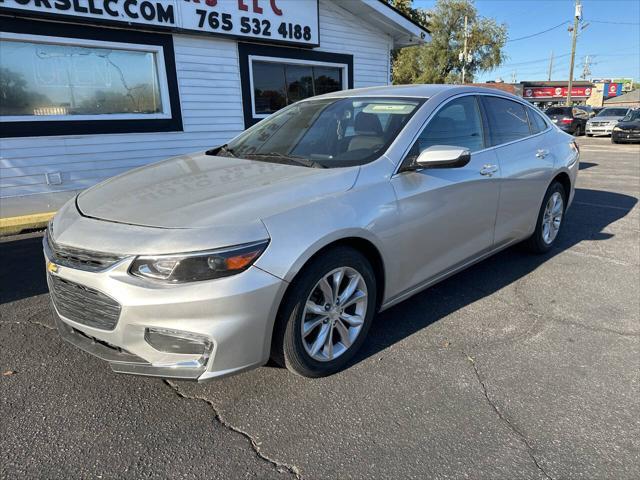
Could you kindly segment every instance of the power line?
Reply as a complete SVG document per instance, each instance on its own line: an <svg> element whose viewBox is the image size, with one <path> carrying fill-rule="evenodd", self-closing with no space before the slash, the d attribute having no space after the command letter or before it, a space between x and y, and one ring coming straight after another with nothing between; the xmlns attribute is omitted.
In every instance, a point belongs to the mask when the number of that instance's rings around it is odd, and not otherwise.
<svg viewBox="0 0 640 480"><path fill-rule="evenodd" d="M557 25L542 31L532 34L525 36L507 40L506 43L522 40L535 37L551 31L563 26L569 23L571 23L567 21L563 21L563 22Z"/></svg>
<svg viewBox="0 0 640 480"><path fill-rule="evenodd" d="M589 20L589 22L594 23L606 24L623 25L640 26L640 23L636 22L621 22L613 21L593 20Z"/></svg>
<svg viewBox="0 0 640 480"><path fill-rule="evenodd" d="M637 53L636 48L631 50L624 51L617 53L595 53L589 52L585 54L594 57L606 57L625 56L632 55ZM498 68L509 67L513 67L526 65L530 65L540 63L546 63L549 61L549 57L533 60L513 63L509 63L501 64ZM570 52L560 55L554 55L554 61L558 59L568 57L570 56Z"/></svg>
<svg viewBox="0 0 640 480"><path fill-rule="evenodd" d="M512 67L524 65L528 65L538 63L544 63L548 62L549 58L548 57L546 58L542 58L534 60L520 62L503 64L501 67ZM571 54L569 53L568 53L560 55L556 55L554 58L558 59L559 58L567 57Z"/></svg>

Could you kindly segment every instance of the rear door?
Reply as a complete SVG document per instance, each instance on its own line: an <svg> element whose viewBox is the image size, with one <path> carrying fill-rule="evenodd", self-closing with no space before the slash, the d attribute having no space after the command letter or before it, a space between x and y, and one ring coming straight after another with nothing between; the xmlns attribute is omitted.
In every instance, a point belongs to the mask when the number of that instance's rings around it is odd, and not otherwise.
<svg viewBox="0 0 640 480"><path fill-rule="evenodd" d="M501 171L500 190L500 197L495 232L495 245L500 246L526 237L532 233L543 196L550 181L553 170L554 160L553 152L548 143L548 136L551 130L545 120L532 115L540 115L528 106L506 98L487 95L481 97L488 124L490 145L495 147Z"/></svg>

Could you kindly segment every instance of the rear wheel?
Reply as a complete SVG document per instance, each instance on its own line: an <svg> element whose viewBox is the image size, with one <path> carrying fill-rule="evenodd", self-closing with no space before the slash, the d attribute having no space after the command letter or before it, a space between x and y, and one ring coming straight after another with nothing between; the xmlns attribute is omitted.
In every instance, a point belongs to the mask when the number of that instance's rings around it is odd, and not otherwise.
<svg viewBox="0 0 640 480"><path fill-rule="evenodd" d="M342 369L359 349L364 341L373 319L376 303L376 281L372 267L364 255L351 247L338 247L326 252L308 264L293 282L281 306L273 333L272 358L275 362L295 373L307 377L320 377L332 374Z"/></svg>
<svg viewBox="0 0 640 480"><path fill-rule="evenodd" d="M552 248L560 232L563 223L566 206L566 200L568 195L561 183L556 181L551 184L546 193L537 219L536 228L533 234L525 243L528 249L535 253L546 253Z"/></svg>
<svg viewBox="0 0 640 480"><path fill-rule="evenodd" d="M587 133L586 136L589 137L593 137L593 134L591 134Z"/></svg>

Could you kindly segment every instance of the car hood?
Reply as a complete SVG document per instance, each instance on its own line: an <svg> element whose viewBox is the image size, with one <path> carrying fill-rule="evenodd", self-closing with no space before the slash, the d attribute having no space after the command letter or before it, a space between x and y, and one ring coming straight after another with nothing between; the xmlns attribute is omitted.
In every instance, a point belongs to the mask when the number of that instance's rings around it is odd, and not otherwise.
<svg viewBox="0 0 640 480"><path fill-rule="evenodd" d="M82 215L96 219L135 225L168 228L201 228L222 225L227 226L254 222L288 209L330 195L345 191L352 187L357 177L359 167L323 169L272 163L225 157L218 157L200 153L181 156L130 171L101 183L80 194L77 200L78 209Z"/></svg>
<svg viewBox="0 0 640 480"><path fill-rule="evenodd" d="M639 129L640 127L640 120L635 120L631 121L620 121L616 126L620 128L626 130Z"/></svg>

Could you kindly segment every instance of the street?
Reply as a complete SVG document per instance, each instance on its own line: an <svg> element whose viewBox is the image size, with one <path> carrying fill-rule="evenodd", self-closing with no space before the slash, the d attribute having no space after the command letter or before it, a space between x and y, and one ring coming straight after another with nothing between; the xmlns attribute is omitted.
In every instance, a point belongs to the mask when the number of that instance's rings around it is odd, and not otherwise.
<svg viewBox="0 0 640 480"><path fill-rule="evenodd" d="M580 138L581 164L576 196L557 246L546 256L532 256L515 246L378 315L362 351L346 371L323 379L304 379L272 365L229 378L204 384L116 375L105 363L63 342L55 331L49 308L39 233L3 238L0 250L0 478L186 478L284 478L583 479L640 479L640 145L612 145L609 138Z"/></svg>

